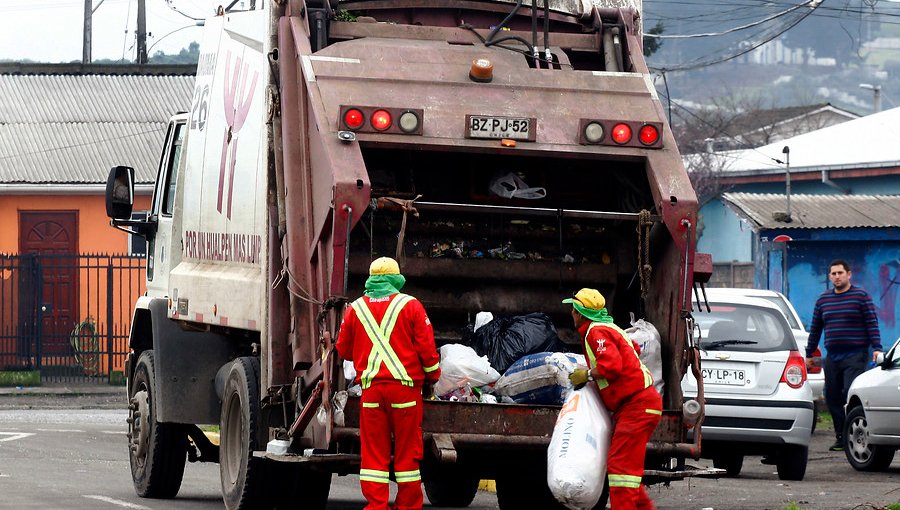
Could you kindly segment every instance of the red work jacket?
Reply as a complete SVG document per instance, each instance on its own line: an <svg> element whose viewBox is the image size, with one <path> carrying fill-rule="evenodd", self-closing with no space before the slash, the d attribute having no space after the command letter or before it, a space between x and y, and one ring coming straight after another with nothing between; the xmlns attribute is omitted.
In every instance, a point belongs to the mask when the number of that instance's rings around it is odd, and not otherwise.
<svg viewBox="0 0 900 510"><path fill-rule="evenodd" d="M398 293L379 298L362 297L347 307L335 347L343 359L352 360L357 373L356 381L366 388L373 384L389 382L397 382L409 386L421 386L426 378L430 381L436 381L440 374L439 364L440 357L436 350L432 325L421 303L410 296ZM390 330L385 342L373 341L372 336L383 336L385 329Z"/></svg>
<svg viewBox="0 0 900 510"><path fill-rule="evenodd" d="M635 394L652 385L653 381L649 371L639 358L639 348L622 330L612 323L591 322L580 326L579 331L583 339L583 350L590 367L596 367L600 377L595 381L599 388L602 401L610 412L615 413L625 401Z"/></svg>

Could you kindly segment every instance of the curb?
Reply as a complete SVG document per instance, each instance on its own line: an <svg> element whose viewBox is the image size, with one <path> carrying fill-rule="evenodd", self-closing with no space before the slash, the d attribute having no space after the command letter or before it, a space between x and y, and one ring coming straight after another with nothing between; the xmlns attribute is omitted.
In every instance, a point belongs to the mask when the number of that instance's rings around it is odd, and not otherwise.
<svg viewBox="0 0 900 510"><path fill-rule="evenodd" d="M496 482L493 480L481 480L478 487L479 490L484 490L489 492L496 493Z"/></svg>

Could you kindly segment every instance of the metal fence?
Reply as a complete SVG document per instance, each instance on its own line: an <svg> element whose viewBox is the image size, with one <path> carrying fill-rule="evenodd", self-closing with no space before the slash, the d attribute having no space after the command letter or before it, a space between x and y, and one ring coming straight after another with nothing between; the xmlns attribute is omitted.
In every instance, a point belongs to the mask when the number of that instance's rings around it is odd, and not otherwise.
<svg viewBox="0 0 900 510"><path fill-rule="evenodd" d="M145 259L139 256L121 255L0 255L0 371L38 371L43 382L79 382L116 383L120 381L125 358L133 304L138 297L145 292Z"/></svg>

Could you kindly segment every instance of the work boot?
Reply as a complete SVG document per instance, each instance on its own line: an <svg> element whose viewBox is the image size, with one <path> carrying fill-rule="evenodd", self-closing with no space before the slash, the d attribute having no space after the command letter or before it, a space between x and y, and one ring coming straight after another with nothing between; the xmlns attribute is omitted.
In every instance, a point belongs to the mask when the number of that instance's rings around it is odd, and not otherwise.
<svg viewBox="0 0 900 510"><path fill-rule="evenodd" d="M829 447L829 451L836 452L844 451L844 444L842 440L838 439Z"/></svg>

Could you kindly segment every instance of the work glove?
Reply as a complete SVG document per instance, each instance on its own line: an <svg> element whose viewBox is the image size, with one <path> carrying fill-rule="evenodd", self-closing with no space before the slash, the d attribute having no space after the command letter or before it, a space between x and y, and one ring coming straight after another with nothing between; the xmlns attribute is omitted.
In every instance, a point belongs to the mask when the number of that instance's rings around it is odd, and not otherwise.
<svg viewBox="0 0 900 510"><path fill-rule="evenodd" d="M588 381L592 379L590 375L590 370L582 368L577 368L569 375L569 379L575 389L577 390L583 387Z"/></svg>

